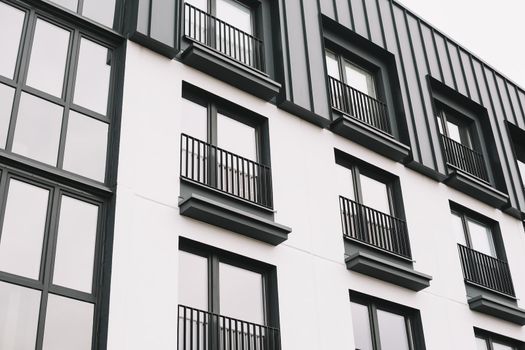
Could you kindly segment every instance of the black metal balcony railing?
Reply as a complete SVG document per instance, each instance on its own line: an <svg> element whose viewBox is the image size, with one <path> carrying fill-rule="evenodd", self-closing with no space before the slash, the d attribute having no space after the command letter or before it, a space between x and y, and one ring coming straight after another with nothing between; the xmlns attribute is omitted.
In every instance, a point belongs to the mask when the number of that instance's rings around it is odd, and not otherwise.
<svg viewBox="0 0 525 350"><path fill-rule="evenodd" d="M474 176L483 181L489 182L489 179L483 155L480 153L442 134L441 137L447 163Z"/></svg>
<svg viewBox="0 0 525 350"><path fill-rule="evenodd" d="M354 117L369 125L390 135L392 132L388 116L386 104L353 88L334 78L329 75L329 80L331 103L332 108L336 109L344 113Z"/></svg>
<svg viewBox="0 0 525 350"><path fill-rule="evenodd" d="M248 66L260 71L264 71L264 45L261 40L187 3L184 5L185 17L185 25L184 32L185 36L200 43L216 50Z"/></svg>
<svg viewBox="0 0 525 350"><path fill-rule="evenodd" d="M278 329L212 313L181 305L178 306L178 350L280 350L280 335Z"/></svg>
<svg viewBox="0 0 525 350"><path fill-rule="evenodd" d="M370 245L375 247L405 258L411 259L411 253L407 226L405 221L394 217L371 208L341 196L340 197L340 206L343 230L344 236Z"/></svg>
<svg viewBox="0 0 525 350"><path fill-rule="evenodd" d="M466 281L473 283L504 294L514 297L515 294L509 267L507 262L482 253L462 245L458 243L458 247L461 260L464 277Z"/></svg>
<svg viewBox="0 0 525 350"><path fill-rule="evenodd" d="M272 196L272 184L271 169L267 166L258 163L182 133L181 135L181 152L180 167L181 177L213 188L226 193L271 209L273 205Z"/></svg>

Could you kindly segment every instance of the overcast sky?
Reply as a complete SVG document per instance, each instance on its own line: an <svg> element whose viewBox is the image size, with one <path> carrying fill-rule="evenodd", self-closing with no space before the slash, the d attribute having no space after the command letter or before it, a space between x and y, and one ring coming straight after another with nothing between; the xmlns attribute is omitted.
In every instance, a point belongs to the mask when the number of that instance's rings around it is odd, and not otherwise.
<svg viewBox="0 0 525 350"><path fill-rule="evenodd" d="M467 49L525 89L525 0L397 0L401 3Z"/></svg>

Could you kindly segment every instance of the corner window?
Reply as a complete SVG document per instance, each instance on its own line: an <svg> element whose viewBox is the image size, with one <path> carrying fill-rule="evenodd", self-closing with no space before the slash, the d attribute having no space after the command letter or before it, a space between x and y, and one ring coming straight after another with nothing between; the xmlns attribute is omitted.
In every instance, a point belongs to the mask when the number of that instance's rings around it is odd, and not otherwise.
<svg viewBox="0 0 525 350"><path fill-rule="evenodd" d="M343 166L338 166L338 183L341 195L340 200L343 230L345 237L359 241L396 255L406 258L411 258L406 222L402 218L402 202L400 198L400 191L397 179L373 168L360 163L337 159L338 163Z"/></svg>
<svg viewBox="0 0 525 350"><path fill-rule="evenodd" d="M73 29L31 12L0 2L0 18L7 18L0 26L8 22L15 31L8 39L0 38L5 54L0 60L0 149L101 182L105 181L109 131L112 117L110 100L113 51L104 44Z"/></svg>
<svg viewBox="0 0 525 350"><path fill-rule="evenodd" d="M195 349L204 344L226 344L225 348L236 348L242 344L250 344L250 348L257 349L278 350L279 342L279 332L275 322L277 311L271 297L275 291L275 269L264 264L255 262L196 243L184 240L179 253L179 350Z"/></svg>
<svg viewBox="0 0 525 350"><path fill-rule="evenodd" d="M492 222L485 218L472 212L453 207L452 212L452 224L456 237L465 281L471 284L513 297L515 294L509 267L506 258L500 234L496 223Z"/></svg>
<svg viewBox="0 0 525 350"><path fill-rule="evenodd" d="M210 187L265 207L271 207L271 178L270 169L267 165L268 159L266 136L266 122L258 118L249 118L252 114L227 103L222 102L209 96L186 94L183 100L184 111L181 115L182 130L181 151L181 173L182 177Z"/></svg>
<svg viewBox="0 0 525 350"><path fill-rule="evenodd" d="M419 331L420 327L420 319L418 311L377 299L351 293L351 306L354 340L356 350L374 350L378 349L387 350L407 350L424 349L422 335Z"/></svg>

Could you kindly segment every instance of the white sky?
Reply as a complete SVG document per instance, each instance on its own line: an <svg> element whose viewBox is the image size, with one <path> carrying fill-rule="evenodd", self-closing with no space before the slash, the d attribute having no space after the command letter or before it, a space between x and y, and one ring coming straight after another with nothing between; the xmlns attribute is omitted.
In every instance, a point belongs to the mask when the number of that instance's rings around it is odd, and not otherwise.
<svg viewBox="0 0 525 350"><path fill-rule="evenodd" d="M397 0L408 8L457 42L513 81L525 89L525 0Z"/></svg>

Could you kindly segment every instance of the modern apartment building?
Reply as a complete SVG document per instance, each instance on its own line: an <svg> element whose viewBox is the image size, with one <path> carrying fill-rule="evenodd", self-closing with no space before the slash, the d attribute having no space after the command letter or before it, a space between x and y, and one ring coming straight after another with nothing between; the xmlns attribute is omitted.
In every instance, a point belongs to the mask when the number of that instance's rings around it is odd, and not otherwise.
<svg viewBox="0 0 525 350"><path fill-rule="evenodd" d="M0 350L168 349L189 350L444 350L525 350L525 90L394 0L0 0Z"/></svg>

